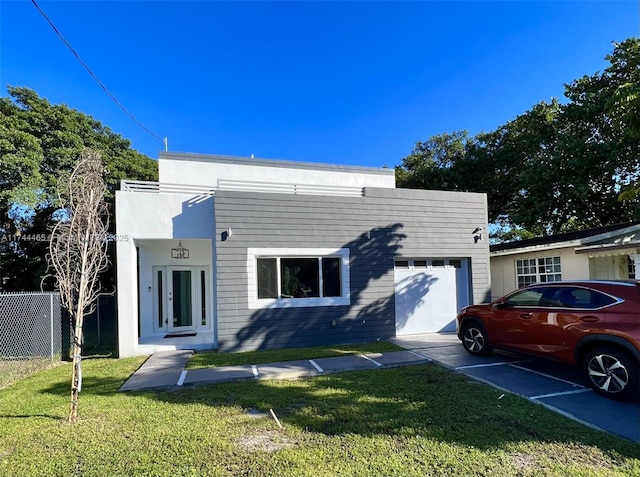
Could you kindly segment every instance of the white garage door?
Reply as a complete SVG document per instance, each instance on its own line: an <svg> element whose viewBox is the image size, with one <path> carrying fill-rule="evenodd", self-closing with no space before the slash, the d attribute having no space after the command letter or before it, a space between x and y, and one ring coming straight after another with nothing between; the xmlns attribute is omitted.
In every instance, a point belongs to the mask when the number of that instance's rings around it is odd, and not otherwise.
<svg viewBox="0 0 640 477"><path fill-rule="evenodd" d="M467 259L415 259L413 260L399 260L395 262L395 305L396 335L406 335L456 330L455 318L458 311L469 304L469 275Z"/></svg>

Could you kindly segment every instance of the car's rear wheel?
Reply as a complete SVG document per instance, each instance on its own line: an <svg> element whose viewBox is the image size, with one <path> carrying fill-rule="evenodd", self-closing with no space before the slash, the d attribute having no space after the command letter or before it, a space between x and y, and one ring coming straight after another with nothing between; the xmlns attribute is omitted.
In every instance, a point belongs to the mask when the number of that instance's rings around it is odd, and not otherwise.
<svg viewBox="0 0 640 477"><path fill-rule="evenodd" d="M596 393L612 399L625 400L636 398L639 392L638 365L628 353L622 349L612 346L602 346L588 352L585 356L583 362L583 370L590 385Z"/></svg>
<svg viewBox="0 0 640 477"><path fill-rule="evenodd" d="M470 322L463 325L461 332L461 339L464 349L469 353L473 355L486 355L490 353L491 349L489 345L485 331L481 324L474 322Z"/></svg>

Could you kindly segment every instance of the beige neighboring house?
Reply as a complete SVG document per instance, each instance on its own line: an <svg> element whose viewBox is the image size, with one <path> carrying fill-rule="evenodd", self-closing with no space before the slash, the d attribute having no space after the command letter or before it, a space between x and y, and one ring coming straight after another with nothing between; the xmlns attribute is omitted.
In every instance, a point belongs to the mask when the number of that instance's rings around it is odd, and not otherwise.
<svg viewBox="0 0 640 477"><path fill-rule="evenodd" d="M636 278L635 270L640 270L640 221L587 230L494 245L490 247L491 289L492 301L522 286L535 283L563 280L586 279L600 280Z"/></svg>

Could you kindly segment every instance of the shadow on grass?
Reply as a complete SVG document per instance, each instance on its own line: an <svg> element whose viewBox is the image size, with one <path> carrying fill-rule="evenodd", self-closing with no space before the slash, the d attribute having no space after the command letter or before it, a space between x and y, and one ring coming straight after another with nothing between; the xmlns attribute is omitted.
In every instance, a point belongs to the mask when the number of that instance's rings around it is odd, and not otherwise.
<svg viewBox="0 0 640 477"><path fill-rule="evenodd" d="M501 397L502 391L471 381L466 377L431 364L397 368L348 372L305 379L284 381L245 381L161 391L137 392L133 395L155 401L177 405L171 412L180 412L180 405L210 406L219 409L228 408L233 413L239 408L269 413L272 408L285 427L332 436L358 435L368 437L384 435L404 439L421 437L483 450L496 449L523 442L595 447L615 460L620 456L640 460L640 446L616 436L591 429L547 409L510 394ZM104 376L100 377L86 376L81 397L116 395L124 380ZM40 392L66 396L69 391L68 380L46 388ZM38 417L34 416L3 416L5 417Z"/></svg>
<svg viewBox="0 0 640 477"><path fill-rule="evenodd" d="M400 368L368 371L350 372L295 381L272 381L240 382L189 388L176 392L145 393L148 398L176 404L198 403L216 407L232 406L268 412L272 408L285 426L294 426L301 430L333 436L343 436L353 434L365 436L386 435L407 438L419 436L485 450L520 442L567 443L597 447L604 452L636 459L640 458L640 447L619 437L593 430L551 411L513 395L500 396L503 392L481 384L470 382L467 378L430 364Z"/></svg>
<svg viewBox="0 0 640 477"><path fill-rule="evenodd" d="M82 390L79 396L107 396L117 394L119 389L127 379L117 378L110 378L83 376ZM68 395L70 391L71 379L70 375L68 380L57 382L39 392L49 394L59 396Z"/></svg>
<svg viewBox="0 0 640 477"><path fill-rule="evenodd" d="M17 419L45 418L47 419L59 421L64 420L60 416L41 414L18 415L0 414L0 419L6 418Z"/></svg>
<svg viewBox="0 0 640 477"><path fill-rule="evenodd" d="M102 358L98 356L90 357L83 356L82 363L82 388L79 396L106 396L115 395L121 387L126 381L144 362L142 358L134 358L118 359ZM67 374L57 381L49 381L49 385L43 388L39 388L37 392L44 394L50 394L58 396L62 395L66 395L70 392L72 369L69 365Z"/></svg>

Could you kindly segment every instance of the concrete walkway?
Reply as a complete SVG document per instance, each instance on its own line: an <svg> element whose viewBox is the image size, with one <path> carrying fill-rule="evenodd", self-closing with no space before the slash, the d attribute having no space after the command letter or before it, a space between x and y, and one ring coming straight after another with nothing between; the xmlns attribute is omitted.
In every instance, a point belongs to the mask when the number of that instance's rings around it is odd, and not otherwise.
<svg viewBox="0 0 640 477"><path fill-rule="evenodd" d="M121 387L119 391L137 391L155 389L166 389L243 380L279 379L309 377L348 371L395 367L419 364L431 361L427 356L411 350L381 353L373 353L358 355L259 364L185 370L185 366L194 352L181 350L158 352L152 355Z"/></svg>

